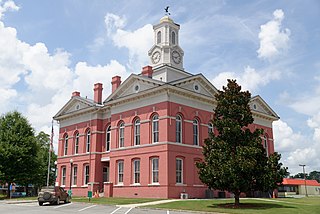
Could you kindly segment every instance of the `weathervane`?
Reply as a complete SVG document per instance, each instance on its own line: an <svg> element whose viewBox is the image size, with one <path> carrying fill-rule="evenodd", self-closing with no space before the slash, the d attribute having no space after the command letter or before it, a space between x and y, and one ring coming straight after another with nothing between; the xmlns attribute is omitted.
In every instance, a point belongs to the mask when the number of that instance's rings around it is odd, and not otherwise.
<svg viewBox="0 0 320 214"><path fill-rule="evenodd" d="M169 7L168 5L165 9L164 7L165 13L165 15L171 15L169 11Z"/></svg>

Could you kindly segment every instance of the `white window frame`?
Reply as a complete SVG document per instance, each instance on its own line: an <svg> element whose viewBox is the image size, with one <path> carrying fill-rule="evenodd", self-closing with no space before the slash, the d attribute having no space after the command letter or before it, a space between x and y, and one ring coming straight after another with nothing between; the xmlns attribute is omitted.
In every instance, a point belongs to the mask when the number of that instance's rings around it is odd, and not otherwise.
<svg viewBox="0 0 320 214"><path fill-rule="evenodd" d="M91 140L91 131L89 130L87 130L86 135L86 152L89 153L90 152Z"/></svg>
<svg viewBox="0 0 320 214"><path fill-rule="evenodd" d="M83 181L84 185L88 185L88 184L90 180L90 168L88 164L84 165L84 180Z"/></svg>
<svg viewBox="0 0 320 214"><path fill-rule="evenodd" d="M269 150L268 152L269 148L267 136L264 136L263 139L264 143L263 141L264 145L263 145L266 151L266 155L268 158L269 154Z"/></svg>
<svg viewBox="0 0 320 214"><path fill-rule="evenodd" d="M194 119L193 122L193 145L199 146L199 121L196 119Z"/></svg>
<svg viewBox="0 0 320 214"><path fill-rule="evenodd" d="M123 184L124 176L124 162L125 161L122 160L118 161L117 166L118 176L117 183L119 184Z"/></svg>
<svg viewBox="0 0 320 214"><path fill-rule="evenodd" d="M119 148L125 147L124 146L124 130L125 132L124 122L121 122L119 125Z"/></svg>
<svg viewBox="0 0 320 214"><path fill-rule="evenodd" d="M154 115L152 118L152 143L158 143L159 141L159 117L158 115Z"/></svg>
<svg viewBox="0 0 320 214"><path fill-rule="evenodd" d="M62 167L61 170L61 186L65 186L66 184L66 167Z"/></svg>
<svg viewBox="0 0 320 214"><path fill-rule="evenodd" d="M134 122L134 144L135 146L140 145L140 126L141 128L140 124L141 126L140 120L138 117Z"/></svg>
<svg viewBox="0 0 320 214"><path fill-rule="evenodd" d="M140 159L137 159L133 160L133 184L140 184L140 178L141 180L140 171L141 167L140 166Z"/></svg>
<svg viewBox="0 0 320 214"><path fill-rule="evenodd" d="M182 117L179 115L177 115L176 118L176 143L182 143ZM179 140L178 138L179 136Z"/></svg>
<svg viewBox="0 0 320 214"><path fill-rule="evenodd" d="M111 126L108 126L106 130L106 150L107 152L110 151L111 141Z"/></svg>
<svg viewBox="0 0 320 214"><path fill-rule="evenodd" d="M64 140L64 151L63 155L66 156L68 152L68 135L65 135Z"/></svg>
<svg viewBox="0 0 320 214"><path fill-rule="evenodd" d="M159 159L157 156L156 158L152 158L151 161L151 170L152 168L151 175L151 182L154 184L158 184L159 182ZM155 166L155 162L154 162L155 160L157 164ZM156 177L155 175L156 173Z"/></svg>
<svg viewBox="0 0 320 214"><path fill-rule="evenodd" d="M180 158L176 158L176 184L183 184L183 159ZM182 163L181 164L180 168L182 169L178 169L178 162ZM178 174L180 174L181 181L178 181Z"/></svg>
<svg viewBox="0 0 320 214"><path fill-rule="evenodd" d="M161 31L158 31L157 34L157 44L160 44L162 39L161 36L162 32L161 34Z"/></svg>
<svg viewBox="0 0 320 214"><path fill-rule="evenodd" d="M79 152L79 132L77 132L75 136L75 147L74 154L78 154Z"/></svg>
<svg viewBox="0 0 320 214"><path fill-rule="evenodd" d="M73 186L77 186L77 178L78 168L76 164L74 167L73 165L72 174L72 184Z"/></svg>
<svg viewBox="0 0 320 214"><path fill-rule="evenodd" d="M213 124L212 123L208 123L208 133L210 137L210 133L213 133L214 129L213 128Z"/></svg>
<svg viewBox="0 0 320 214"><path fill-rule="evenodd" d="M171 33L171 41L172 45L175 45L176 43L176 34L173 30Z"/></svg>

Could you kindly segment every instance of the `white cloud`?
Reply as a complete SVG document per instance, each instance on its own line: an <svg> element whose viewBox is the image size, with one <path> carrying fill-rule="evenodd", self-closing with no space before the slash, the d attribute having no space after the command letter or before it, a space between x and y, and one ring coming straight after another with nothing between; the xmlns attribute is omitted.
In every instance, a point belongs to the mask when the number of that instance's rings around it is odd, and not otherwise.
<svg viewBox="0 0 320 214"><path fill-rule="evenodd" d="M280 9L278 9L274 11L273 15L273 19L265 24L260 26L260 34L259 32L260 46L258 50L257 50L259 58L267 59L271 59L278 55L283 51L287 50L289 46L289 41L290 31L288 28L282 29L281 23L284 18L284 12Z"/></svg>
<svg viewBox="0 0 320 214"><path fill-rule="evenodd" d="M222 86L225 86L227 83L227 79L236 79L239 85L240 83L242 90L249 90L251 93L256 91L259 87L267 85L270 81L280 79L281 73L277 71L272 71L258 72L253 68L249 66L247 66L242 73L228 72L223 72L218 74L212 81L213 85L215 85L218 89L222 89Z"/></svg>
<svg viewBox="0 0 320 214"><path fill-rule="evenodd" d="M0 0L0 21L4 15L5 12L10 11L18 11L19 9L19 8L12 0L8 0L4 2L1 1L3 0Z"/></svg>

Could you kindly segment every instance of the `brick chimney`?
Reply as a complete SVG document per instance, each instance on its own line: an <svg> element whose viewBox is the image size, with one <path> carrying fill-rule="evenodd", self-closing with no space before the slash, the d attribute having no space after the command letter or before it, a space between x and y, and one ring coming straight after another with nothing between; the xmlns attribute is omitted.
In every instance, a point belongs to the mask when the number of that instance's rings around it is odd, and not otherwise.
<svg viewBox="0 0 320 214"><path fill-rule="evenodd" d="M98 83L94 84L94 102L100 104L102 103L102 93L103 87L102 83Z"/></svg>
<svg viewBox="0 0 320 214"><path fill-rule="evenodd" d="M152 78L153 72L153 70L151 66L146 66L142 68L142 70L141 74L144 76L149 77L147 78Z"/></svg>
<svg viewBox="0 0 320 214"><path fill-rule="evenodd" d="M119 76L116 76L112 77L112 83L111 81L112 87L112 93L120 86L121 82L121 77Z"/></svg>
<svg viewBox="0 0 320 214"><path fill-rule="evenodd" d="M79 98L80 96L80 92L76 91L72 92L72 97L78 96Z"/></svg>

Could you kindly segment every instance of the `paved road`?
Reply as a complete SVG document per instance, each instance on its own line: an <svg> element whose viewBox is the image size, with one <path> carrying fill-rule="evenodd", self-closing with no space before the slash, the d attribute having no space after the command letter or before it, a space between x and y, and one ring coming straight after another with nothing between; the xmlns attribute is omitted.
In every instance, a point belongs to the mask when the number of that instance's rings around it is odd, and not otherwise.
<svg viewBox="0 0 320 214"><path fill-rule="evenodd" d="M177 211L157 210L129 207L123 207L104 205L100 205L81 203L72 203L56 205L44 204L43 206L39 206L37 202L27 203L8 204L1 201L0 206L0 213L17 214L53 214L66 213L89 214L148 214L179 214L186 213L184 214L192 213L184 211L182 212Z"/></svg>

